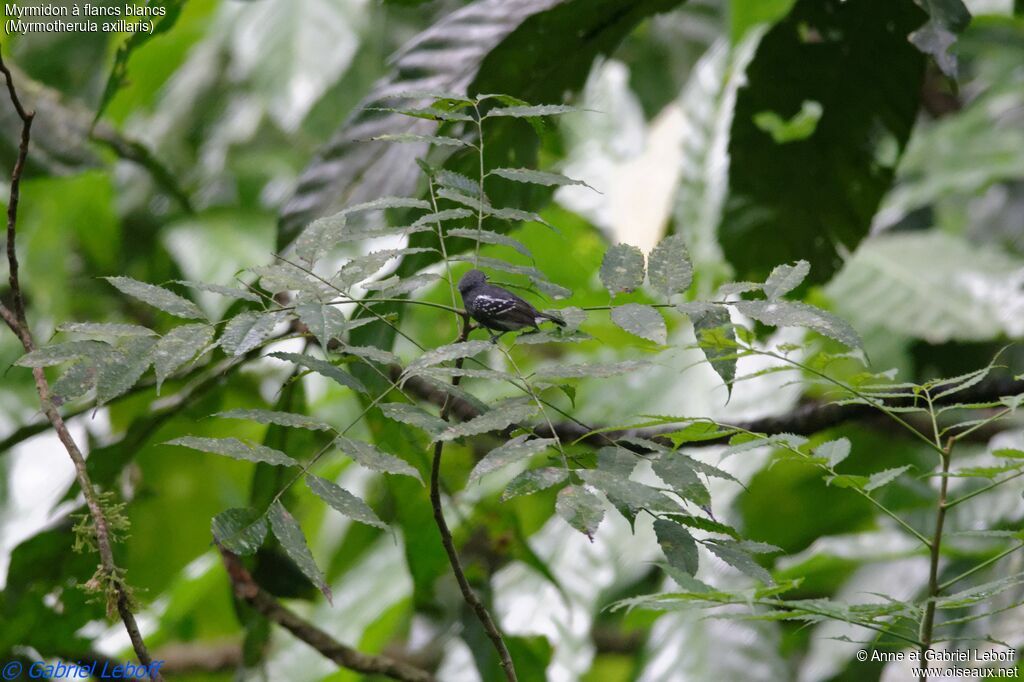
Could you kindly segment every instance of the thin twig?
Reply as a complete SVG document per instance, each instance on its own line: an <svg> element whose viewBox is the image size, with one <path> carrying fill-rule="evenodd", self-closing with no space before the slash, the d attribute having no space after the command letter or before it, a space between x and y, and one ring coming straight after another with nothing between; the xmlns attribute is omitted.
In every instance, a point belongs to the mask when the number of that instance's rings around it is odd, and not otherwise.
<svg viewBox="0 0 1024 682"><path fill-rule="evenodd" d="M102 585L113 591L114 606L124 625L140 663L149 669L152 661L132 612L132 601L120 570L114 560L109 525L98 494L89 477L84 456L78 447L53 401L50 388L43 369L35 366L32 370L42 409L64 446L76 469L76 476L83 493L94 528L95 540L101 563ZM25 110L18 97L11 73L4 62L0 51L0 72L4 75L10 99L22 122L22 132L17 159L12 173L7 215L7 255L9 267L9 278L14 307L13 312L0 303L0 315L18 338L27 353L35 350L35 344L26 318L16 251L16 229L21 179L28 153L34 113ZM163 680L158 671L152 671L151 679Z"/></svg>
<svg viewBox="0 0 1024 682"><path fill-rule="evenodd" d="M518 682L512 659L499 629L485 606L469 584L456 549L452 535L444 517L440 486L440 470L444 446L444 440L438 440L434 447L430 483L430 497L434 518L441 536L442 542L465 602L471 607L498 653L501 665L508 682ZM459 335L456 342L464 342L473 328L468 317L464 317ZM445 421L449 420L452 407L452 397L450 393L441 408L440 418ZM457 374L452 378L452 386L458 386L461 376ZM464 358L458 358L455 364L456 369L462 369Z"/></svg>
<svg viewBox="0 0 1024 682"><path fill-rule="evenodd" d="M236 595L269 620L279 625L316 650L326 658L349 670L370 675L381 675L406 682L433 682L434 676L425 670L387 656L366 654L339 642L326 632L284 607L258 584L236 555L219 546L222 558Z"/></svg>

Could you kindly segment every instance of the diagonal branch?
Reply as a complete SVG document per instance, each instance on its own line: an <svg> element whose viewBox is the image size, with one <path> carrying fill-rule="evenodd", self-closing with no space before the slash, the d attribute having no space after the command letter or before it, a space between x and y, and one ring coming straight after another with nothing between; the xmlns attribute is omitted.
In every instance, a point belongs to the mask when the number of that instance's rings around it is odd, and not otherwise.
<svg viewBox="0 0 1024 682"><path fill-rule="evenodd" d="M517 682L517 676L511 656L500 631L487 609L468 582L450 530L444 517L440 487L440 469L445 441L438 439L434 446L430 483L430 497L433 515L441 536L443 546L465 602L471 607L497 651L503 671L508 682ZM441 406L440 418L445 421L449 421L455 397L448 393ZM456 342L465 342L473 328L468 316L463 315L460 334ZM461 377L457 374L452 377L452 386L458 386ZM461 369L465 358L458 358L455 366Z"/></svg>
<svg viewBox="0 0 1024 682"><path fill-rule="evenodd" d="M303 619L283 606L254 580L237 555L219 547L220 552L235 593L238 597L246 602L267 619L278 624L319 652L326 658L347 669L370 675L381 675L406 682L434 682L434 676L425 670L383 655L368 655L341 643L315 625Z"/></svg>
<svg viewBox="0 0 1024 682"><path fill-rule="evenodd" d="M71 435L52 398L50 388L43 369L37 366L32 371L43 412L53 427L76 469L76 476L83 493L91 520L101 564L97 577L108 592L110 600L124 625L140 663L152 670L151 679L162 680L157 668L151 669L152 661L132 612L132 600L121 569L117 565L113 556L110 528L101 500L89 477L84 456ZM0 303L0 316L20 341L26 352L33 352L35 345L26 317L16 252L16 229L21 180L28 152L34 113L25 110L17 94L11 73L4 62L0 52L0 71L4 76L10 99L23 124L18 154L11 178L11 187L7 213L6 246L13 310Z"/></svg>
<svg viewBox="0 0 1024 682"><path fill-rule="evenodd" d="M840 405L829 403L805 402L785 414L756 419L735 424L743 430L766 435L788 434L809 435L850 422L857 422L884 425L888 423L875 407L867 405ZM604 445L627 436L649 439L671 447L673 442L663 438L665 433L676 431L679 427L670 427L593 432L583 425L573 422L561 422L553 425L553 429L545 424L532 429L537 437L548 438L556 436L565 442L571 443L577 441L591 444ZM1002 397L1024 393L1024 381L1002 378L991 378L946 399L937 400L936 405L959 403L985 403L995 401ZM449 394L419 377L406 378L405 387L410 393L428 402L442 406ZM451 395L450 414L462 422L480 415L479 411L473 404ZM686 447L702 447L726 444L728 437L686 443ZM620 443L624 447L635 451L644 449L633 443ZM892 406L903 406L899 401L893 401ZM393 373L402 369L391 368ZM987 438L990 434L981 434Z"/></svg>

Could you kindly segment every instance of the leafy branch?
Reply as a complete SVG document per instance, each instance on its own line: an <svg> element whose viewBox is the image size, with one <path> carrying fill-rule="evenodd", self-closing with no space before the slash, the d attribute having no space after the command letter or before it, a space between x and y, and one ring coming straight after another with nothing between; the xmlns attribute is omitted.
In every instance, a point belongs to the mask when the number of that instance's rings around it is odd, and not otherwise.
<svg viewBox="0 0 1024 682"><path fill-rule="evenodd" d="M74 465L78 482L83 493L92 523L90 529L94 533L96 546L101 562L96 578L108 600L108 611L116 611L123 623L140 663L149 670L152 660L132 612L132 596L113 555L111 528L99 493L91 481L84 456L67 427L52 398L51 388L42 367L33 367L32 371L42 410L53 427ZM16 163L12 171L7 213L6 248L13 309L0 301L0 316L19 340L27 353L31 353L37 348L26 317L16 250L16 232L22 175L28 155L34 113L25 110L18 96L11 73L0 54L0 72L4 76L9 97L22 122L22 128ZM155 680L161 680L160 672L156 671L150 676Z"/></svg>

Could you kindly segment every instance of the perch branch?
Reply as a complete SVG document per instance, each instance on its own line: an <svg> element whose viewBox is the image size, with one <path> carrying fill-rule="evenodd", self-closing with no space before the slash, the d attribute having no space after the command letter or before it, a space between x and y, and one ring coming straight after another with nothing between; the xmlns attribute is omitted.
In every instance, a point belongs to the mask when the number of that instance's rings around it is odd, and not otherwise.
<svg viewBox="0 0 1024 682"><path fill-rule="evenodd" d="M113 556L109 525L99 497L88 475L85 458L70 433L51 397L50 387L42 368L37 367L32 370L42 409L75 466L77 479L82 490L94 528L94 533L101 564L102 584L112 591L111 598L128 634L140 663L149 668L152 661L132 612L130 594ZM18 338L26 352L33 352L35 345L26 317L16 252L16 229L21 180L28 154L34 112L25 111L18 96L12 76L0 53L0 72L4 76L10 100L22 121L22 130L17 158L12 172L7 214L6 247L13 310L0 302L0 315ZM163 680L157 671L153 676L153 680Z"/></svg>
<svg viewBox="0 0 1024 682"><path fill-rule="evenodd" d="M444 517L440 486L440 470L445 441L439 440L434 445L430 483L430 498L435 522L439 530L444 548L465 602L471 607L497 652L506 678L509 682L518 682L512 659L499 629L485 606L472 588L467 579L450 530ZM453 410L453 395L447 394L441 405L440 418L445 421L449 421ZM456 343L465 342L473 328L467 316L463 316L460 333ZM455 363L456 369L461 369L465 358L458 358ZM457 375L452 377L452 386L458 386L461 377Z"/></svg>
<svg viewBox="0 0 1024 682"><path fill-rule="evenodd" d="M339 642L326 632L287 609L255 582L252 576L242 563L238 556L220 547L219 549L236 596L246 602L267 619L279 625L332 661L344 668L369 675L382 675L407 682L433 682L433 675L422 669L386 656L365 654Z"/></svg>

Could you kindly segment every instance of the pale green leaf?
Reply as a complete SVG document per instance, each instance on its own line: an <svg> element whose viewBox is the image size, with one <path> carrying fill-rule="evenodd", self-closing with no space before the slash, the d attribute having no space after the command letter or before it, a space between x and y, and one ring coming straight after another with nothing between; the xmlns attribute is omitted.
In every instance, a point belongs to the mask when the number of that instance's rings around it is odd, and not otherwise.
<svg viewBox="0 0 1024 682"><path fill-rule="evenodd" d="M216 417L254 421L261 424L267 424L321 431L329 431L334 429L329 425L323 422L304 415L286 412L260 409L249 409L237 408L231 410L215 413Z"/></svg>
<svg viewBox="0 0 1024 682"><path fill-rule="evenodd" d="M545 172L520 168L499 168L490 170L489 175L495 175L515 182L548 186L559 186L576 185L589 186L585 182L556 173Z"/></svg>
<svg viewBox="0 0 1024 682"><path fill-rule="evenodd" d="M654 528L658 542L670 566L692 576L696 574L698 567L698 554L696 542L688 530L678 523L664 519L657 519L654 523Z"/></svg>
<svg viewBox="0 0 1024 682"><path fill-rule="evenodd" d="M235 554L243 556L255 554L264 541L267 531L267 519L252 508L245 508L230 508L213 517L211 521L211 531L218 544L225 549Z"/></svg>
<svg viewBox="0 0 1024 682"><path fill-rule="evenodd" d="M763 290L769 300L775 300L779 299L800 285L811 271L809 261L801 260L792 265L784 264L774 268L765 282Z"/></svg>
<svg viewBox="0 0 1024 682"><path fill-rule="evenodd" d="M532 494L558 484L565 480L567 476L566 470L562 468L545 467L522 472L512 480L506 488L501 497L502 502L518 496Z"/></svg>
<svg viewBox="0 0 1024 682"><path fill-rule="evenodd" d="M658 310L648 305L631 303L612 308L610 315L613 322L622 329L630 333L663 346L667 341L667 327L664 319Z"/></svg>
<svg viewBox="0 0 1024 682"><path fill-rule="evenodd" d="M349 321L341 311L331 305L316 303L307 303L296 306L295 311L299 319L310 331L323 349L327 349L331 341L342 336L349 327Z"/></svg>
<svg viewBox="0 0 1024 682"><path fill-rule="evenodd" d="M204 452L226 456L234 459L283 466L297 466L299 463L281 451L263 445L247 443L235 438L218 438L187 436L169 441L163 444L184 447Z"/></svg>
<svg viewBox="0 0 1024 682"><path fill-rule="evenodd" d="M332 603L333 596L324 576L316 564L307 544L306 539L298 523L279 501L275 501L268 510L268 515L272 531L286 553L299 568L324 595L328 603Z"/></svg>
<svg viewBox="0 0 1024 682"><path fill-rule="evenodd" d="M535 376L542 379L563 378L584 378L588 377L603 378L624 374L631 373L648 366L646 362L630 360L613 363L587 365L589 364L559 365L543 367L536 371Z"/></svg>
<svg viewBox="0 0 1024 682"><path fill-rule="evenodd" d="M21 357L15 362L16 366L33 368L59 365L70 361L84 358L93 359L98 359L114 351L112 346L104 342L91 340L60 343L37 349Z"/></svg>
<svg viewBox="0 0 1024 682"><path fill-rule="evenodd" d="M257 348L269 337L283 317L281 313L259 313L251 311L245 311L232 318L225 326L220 339L220 345L227 354L235 356L242 355Z"/></svg>
<svg viewBox="0 0 1024 682"><path fill-rule="evenodd" d="M306 475L306 483L310 490L341 514L357 522L384 529L388 527L381 521L377 515L365 502L348 491L330 481L314 475Z"/></svg>
<svg viewBox="0 0 1024 682"><path fill-rule="evenodd" d="M506 246L515 249L516 251L529 258L533 257L531 251L523 244L519 241L511 237L498 233L485 230L456 228L447 231L446 236L470 239L482 243Z"/></svg>
<svg viewBox="0 0 1024 682"><path fill-rule="evenodd" d="M766 584L774 584L771 574L754 560L737 542L722 540L706 541L704 546L723 561L749 576Z"/></svg>
<svg viewBox="0 0 1024 682"><path fill-rule="evenodd" d="M863 345L859 335L847 322L823 310L804 303L788 301L758 301L737 301L731 304L741 313L770 326L783 327L803 327L833 339L852 349L862 349Z"/></svg>
<svg viewBox="0 0 1024 682"><path fill-rule="evenodd" d="M654 461L652 466L654 471L664 482L684 499L691 500L700 505L707 506L711 503L710 493L695 469L691 464L694 460L675 452L667 452L662 454Z"/></svg>
<svg viewBox="0 0 1024 682"><path fill-rule="evenodd" d="M815 448L813 452L814 456L823 458L827 461L829 466L833 468L847 458L851 451L851 443L848 438L843 437L838 439L826 442Z"/></svg>
<svg viewBox="0 0 1024 682"><path fill-rule="evenodd" d="M306 354L283 352L273 352L269 356L293 363L305 367L334 381L340 385L351 389L359 393L367 393L366 387L355 377L327 361Z"/></svg>
<svg viewBox="0 0 1024 682"><path fill-rule="evenodd" d="M196 323L175 327L158 341L154 350L153 360L157 383L157 390L158 394L163 382L173 373L196 356L202 350L208 347L212 342L216 331L213 326L201 323Z"/></svg>
<svg viewBox="0 0 1024 682"><path fill-rule="evenodd" d="M485 114L485 118L495 117L531 118L566 114L578 111L575 107L564 105L535 105L531 106L516 106L504 107L492 109Z"/></svg>
<svg viewBox="0 0 1024 682"><path fill-rule="evenodd" d="M368 443L338 435L333 444L345 454L361 465L369 469L383 473L408 476L415 478L422 483L422 479L418 470L407 462L393 455L384 452Z"/></svg>
<svg viewBox="0 0 1024 682"><path fill-rule="evenodd" d="M868 482L864 487L864 491L871 491L887 485L898 478L901 475L913 467L912 464L900 467L887 469L871 475Z"/></svg>
<svg viewBox="0 0 1024 682"><path fill-rule="evenodd" d="M175 283L193 289L207 292L230 298L258 303L262 301L261 297L253 292L233 287L182 280L176 280Z"/></svg>
<svg viewBox="0 0 1024 682"><path fill-rule="evenodd" d="M71 322L65 322L57 326L57 331L80 334L89 336L108 337L123 337L154 336L157 332L142 326L131 324L101 323Z"/></svg>
<svg viewBox="0 0 1024 682"><path fill-rule="evenodd" d="M443 441L448 441L463 437L467 437L504 429L511 425L516 424L534 415L538 409L535 403L526 397L505 400L495 405L485 413L465 422L448 426L436 439Z"/></svg>
<svg viewBox="0 0 1024 682"><path fill-rule="evenodd" d="M416 427L424 431L434 439L449 427L448 423L416 406L408 403L400 403L395 402L381 404L380 408L383 414L390 419Z"/></svg>
<svg viewBox="0 0 1024 682"><path fill-rule="evenodd" d="M553 439L547 439L531 438L529 434L524 434L513 439L487 453L475 466L469 476L469 483L473 482L485 475L510 464L535 455L554 445L557 441Z"/></svg>
<svg viewBox="0 0 1024 682"><path fill-rule="evenodd" d="M414 374L417 370L457 359L471 357L491 350L495 347L488 341L475 340L449 344L426 352L410 363L406 371L410 374Z"/></svg>
<svg viewBox="0 0 1024 682"><path fill-rule="evenodd" d="M667 297L683 293L690 287L693 277L693 268L686 245L684 235L676 234L664 238L651 252L648 262L648 275L651 286L658 292Z"/></svg>
<svg viewBox="0 0 1024 682"><path fill-rule="evenodd" d="M120 396L132 388L153 362L156 339L149 337L130 337L116 349L116 351L97 359L96 396L97 405L103 405Z"/></svg>
<svg viewBox="0 0 1024 682"><path fill-rule="evenodd" d="M105 278L109 283L123 293L171 315L188 319L206 319L204 313L192 302L167 289L130 278L121 276Z"/></svg>
<svg viewBox="0 0 1024 682"><path fill-rule="evenodd" d="M582 486L576 485L570 485L559 491L556 501L556 511L570 526L583 533L592 540L604 515L604 504L599 497Z"/></svg>
<svg viewBox="0 0 1024 682"><path fill-rule="evenodd" d="M468 147L472 145L460 139L446 136L423 135L407 133L401 133L397 134L389 134L381 135L371 138L372 140L399 143L426 143L435 146Z"/></svg>
<svg viewBox="0 0 1024 682"><path fill-rule="evenodd" d="M639 248L626 244L618 244L608 249L604 257L600 269L600 278L606 289L613 295L625 292L631 292L643 284L645 273L645 264L643 254Z"/></svg>

